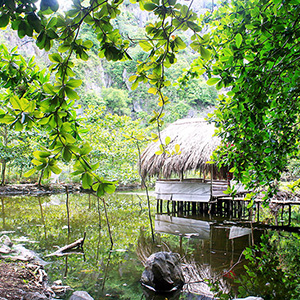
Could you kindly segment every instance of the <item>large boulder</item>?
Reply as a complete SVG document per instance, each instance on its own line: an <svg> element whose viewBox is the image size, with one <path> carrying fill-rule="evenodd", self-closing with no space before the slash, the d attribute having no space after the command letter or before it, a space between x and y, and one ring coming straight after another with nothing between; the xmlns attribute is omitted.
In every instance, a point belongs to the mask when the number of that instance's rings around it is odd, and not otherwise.
<svg viewBox="0 0 300 300"><path fill-rule="evenodd" d="M181 289L184 283L184 278L181 266L180 258L179 254L168 252L158 252L153 254L147 259L144 272L142 273L141 280L142 285L147 288L156 292L172 292Z"/></svg>

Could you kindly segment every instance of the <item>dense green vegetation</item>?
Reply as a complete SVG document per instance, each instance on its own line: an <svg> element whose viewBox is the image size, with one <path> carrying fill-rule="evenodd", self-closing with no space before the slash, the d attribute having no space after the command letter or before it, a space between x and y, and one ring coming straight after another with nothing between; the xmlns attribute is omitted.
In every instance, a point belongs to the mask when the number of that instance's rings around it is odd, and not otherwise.
<svg viewBox="0 0 300 300"><path fill-rule="evenodd" d="M300 283L299 278L299 270L297 266L297 261L299 260L299 256L294 247L299 244L299 235L294 235L274 232L262 237L261 243L245 250L244 253L245 257L250 263L245 267L247 272L238 282L242 284L239 288L239 294L245 297L250 294L253 295L258 295L262 297L266 300L293 299L298 299ZM280 285L282 288L278 290L275 288ZM285 239L287 235L289 239Z"/></svg>
<svg viewBox="0 0 300 300"><path fill-rule="evenodd" d="M242 1L224 2L212 13L205 14L200 22L196 13L187 6L172 0L164 1L154 0L134 2L118 1L111 3L107 0L100 2L95 0L88 2L74 1L72 8L65 12L59 12L57 1L42 1L40 12L32 1L1 1L0 27L9 26L17 32L20 38L33 37L39 48L49 51L51 79L44 76L42 83L36 84L41 78L26 82L31 93L22 93L22 81L19 71L33 72L33 66L11 65L10 60L3 61L1 79L8 93L18 89L17 98L6 97L5 107L1 113L3 123L16 130L41 127L49 134L51 143L35 157L36 166L30 173L41 171L45 177L60 171L56 164L57 158L68 162L75 159L75 170L100 196L104 192L114 190L114 184L99 177L87 159L88 147L79 146L81 133L74 108L74 102L81 102L85 108L88 104L105 105L107 112L144 118L146 112L153 111L150 120L160 130L163 125L163 120L172 121L206 105L214 104L216 92L208 89L200 77L206 71L209 86L216 84L216 89L229 88L230 92L220 97L213 118L219 128L219 133L223 140L223 144L214 160L226 165L233 165L234 176L255 191L264 186L268 190L265 199L270 196L287 165L290 158L298 156L298 102L299 87L298 83L299 43L299 5L297 1ZM91 77L98 86L93 71L104 75L103 88L94 91L81 80ZM192 62L192 66L183 77L178 91L172 84ZM133 7L144 14L145 20L137 18L130 27L128 20L134 19ZM82 72L88 61L92 61L91 66ZM14 74L10 69L20 69ZM189 48L197 54L193 57ZM104 60L93 60L98 56ZM187 79L193 80L185 85ZM34 99L38 91L40 96Z"/></svg>
<svg viewBox="0 0 300 300"><path fill-rule="evenodd" d="M154 52L149 56L149 47L157 37L154 33L145 35L144 26L157 22L157 18L145 11L141 17L137 15L141 11L137 4L117 2L112 6L105 1L97 7L94 0L89 7L75 0L73 12L53 12L44 6L37 14L36 7L29 1L19 7L18 0L3 4L0 25L4 30L0 32L0 39L6 46L4 52L7 56L2 63L2 85L8 89L4 91L6 101L2 106L2 124L11 131L17 130L27 132L34 130L37 142L33 144L35 167L26 175L48 178L52 172L58 174L61 170L61 161L69 163L75 159L75 173L80 174L86 187L96 180L94 187L101 194L105 191L112 191L114 183L105 182L97 175L110 173L110 177L125 182L137 181L136 155L131 155L129 164L135 166L131 178L124 174L124 179L120 173L113 174L117 167L110 163L111 171L107 172L108 165L101 171L97 165L91 166L87 160L88 156L94 161L98 158L86 153L90 148L84 141L85 149L78 147L80 141L85 135L81 129L74 105L81 106L80 114L91 105L98 107L105 107L105 114L114 114L120 116L130 116L136 125L135 132L141 129L139 123L145 126L152 117L152 122L159 122L159 127L164 126L159 117L165 114L164 122L172 122L187 115L191 116L204 115L203 109L209 109L216 103L217 93L215 88L207 86L203 78L194 78L186 86L172 85L198 55L184 47L191 35L185 36L183 32L189 27L194 31L194 37L200 38L198 25L192 22L197 16L185 6L178 5L170 14L175 12L173 30L178 30L178 38L169 27L169 37L174 40L169 46L158 43ZM30 73L33 69L40 73L32 58L32 54L36 54L36 63L43 72L43 83L38 79L33 87L30 80L26 80L26 88L30 86L33 92L23 93L25 87L20 70ZM18 111L15 103L8 112L5 107L11 104L9 93L14 94L15 89L19 91L17 101L21 106ZM39 93L39 97L29 110L26 106L33 98L33 93ZM3 163L18 167L12 157L3 159ZM154 53L160 57L156 67L149 60ZM40 136L47 136L49 132L51 142L40 143ZM129 142L125 142L122 148L126 151L133 150ZM154 67L157 80L146 75ZM157 108L157 97L161 98L162 107L150 117ZM43 69L50 64L49 72L57 75L49 77ZM79 16L89 9L91 13L79 21ZM19 49L25 58L17 55L15 45L20 45ZM184 14L189 15L188 27L184 24ZM18 64L8 59L10 55L19 60ZM138 134L140 139L150 141L149 137ZM11 86L6 80L10 77L15 77ZM120 155L111 148L111 157ZM123 36L130 39L120 46ZM173 99L165 110L166 99ZM24 166L28 168L28 163L19 166L23 172ZM48 50L49 56L37 48ZM98 131L108 131L106 127L102 128L98 127ZM15 70L15 75L9 72L10 67ZM152 35L152 43L145 40ZM103 126L111 126L98 119ZM98 24L98 19L103 19L104 24ZM27 57L31 57L30 64L26 65L28 61ZM160 75L164 82L157 81ZM119 141L125 132L120 132ZM140 74L136 78L137 66ZM169 3L170 9L176 3ZM167 56L162 55L163 47ZM157 24L163 29L167 24L161 25ZM94 21L98 28L92 27ZM148 66L143 64L149 59ZM4 172L2 178L4 184L5 178ZM152 83L158 87L151 88ZM68 22L74 23L73 28ZM57 6L51 8L56 11ZM103 30L107 32L102 36ZM13 168L18 173L19 169Z"/></svg>
<svg viewBox="0 0 300 300"><path fill-rule="evenodd" d="M124 185L131 185L140 181L137 164L139 155L137 149L142 148L146 141L144 137L148 135L152 128L142 128L140 120L133 121L130 117L125 115L121 116L114 114L106 113L105 107L97 107L92 106L85 111L84 126L87 130L83 135L83 138L88 141L93 150L90 153L91 159L94 163L101 162L101 167L99 167L97 171L102 177L109 178L113 180L119 180L119 184ZM132 137L136 137L136 139L130 138Z"/></svg>
<svg viewBox="0 0 300 300"><path fill-rule="evenodd" d="M234 176L256 192L266 188L265 200L269 199L277 188L282 173L288 164L290 158L299 158L299 99L300 25L299 18L300 8L299 1L262 1L239 1L223 2L218 10L210 16L205 16L202 21L208 24L212 30L209 35L211 55L209 62L198 60L194 68L204 67L209 77L208 84L216 83L217 88L225 87L231 90L220 98L218 108L212 117L219 128L219 134L223 140L223 145L214 159L221 164L233 166Z"/></svg>
<svg viewBox="0 0 300 300"><path fill-rule="evenodd" d="M255 192L248 197L253 197L262 187L266 189L265 201L269 199L277 188L281 176L290 161L298 169L299 143L299 115L300 1L258 0L224 2L202 16L194 12L189 5L193 1L157 0L124 1L94 0L86 1L74 0L71 10L60 12L57 0L42 0L40 9L35 0L0 0L0 26L3 30L0 37L0 145L1 181L4 185L7 172L12 169L20 181L24 171L36 180L50 177L52 173L59 175L66 165L73 167L72 178L81 180L83 187L93 189L98 196L114 192L117 183L123 185L135 183L139 180L136 163L140 149L149 141L158 139L160 131L166 123L187 116L201 115L202 111L217 104L217 109L211 116L223 141L212 161L231 167L235 177ZM247 268L247 275L239 278L241 295L259 294L268 299L297 299L299 292L299 236L293 234L293 244L283 235L273 233L259 245L247 250L245 254L250 263ZM89 250L89 260L94 259L105 277L105 260L112 263L114 273L118 273L126 260L131 260L133 251L124 248L128 244L136 244L136 234L141 229L127 220L133 215L139 218L139 225L148 226L147 211L141 202L112 198L107 200L115 228L119 235L115 240L117 251L111 252L109 248L109 237L103 234L101 204L89 202L88 212L84 203L74 202L72 222L78 225L68 238L74 238L87 229L94 233L89 243L97 247ZM12 222L31 227L33 237L42 237L40 247L55 241L65 241L58 227L65 223L65 215L58 214L62 207L43 206L39 198L34 200L41 213L40 220L28 212L33 204L25 209L15 200L8 205L1 199L3 228L9 230ZM81 261L70 283L75 286L86 264ZM9 209L19 212L18 218L8 221L5 215ZM118 282L110 282L109 293L121 286ZM136 267L140 273L142 267L134 265L124 272L129 276ZM139 298L133 285L128 292L132 298ZM62 264L58 262L52 270L61 275ZM179 248L177 239L173 238L170 243L177 252ZM191 253L197 246L187 241L187 246ZM95 221L89 228L84 227L87 219ZM275 297L270 296L278 285L280 289ZM17 50L14 44L25 44ZM291 186L295 191L300 181ZM91 276L89 280L95 284L97 280ZM296 213L292 220L300 220ZM126 232L123 227L125 222L128 227ZM29 43L31 50L23 46ZM150 133L155 127L158 133ZM93 205L98 211L90 211ZM35 63L33 51L37 57Z"/></svg>

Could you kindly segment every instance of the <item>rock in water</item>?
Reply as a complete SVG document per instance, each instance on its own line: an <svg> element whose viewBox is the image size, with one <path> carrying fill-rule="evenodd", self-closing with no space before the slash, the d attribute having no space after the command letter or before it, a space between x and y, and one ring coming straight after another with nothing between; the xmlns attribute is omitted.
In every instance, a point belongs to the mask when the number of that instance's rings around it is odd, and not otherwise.
<svg viewBox="0 0 300 300"><path fill-rule="evenodd" d="M42 294L37 292L28 292L30 293L26 293L24 297L21 299L26 300L48 300L49 298Z"/></svg>
<svg viewBox="0 0 300 300"><path fill-rule="evenodd" d="M180 258L179 254L175 253L167 252L158 252L153 254L147 259L145 269L141 277L141 281L142 285L154 291L159 292L171 292L181 288L184 283L184 278L181 266Z"/></svg>
<svg viewBox="0 0 300 300"><path fill-rule="evenodd" d="M69 299L70 300L95 300L85 291L75 291Z"/></svg>

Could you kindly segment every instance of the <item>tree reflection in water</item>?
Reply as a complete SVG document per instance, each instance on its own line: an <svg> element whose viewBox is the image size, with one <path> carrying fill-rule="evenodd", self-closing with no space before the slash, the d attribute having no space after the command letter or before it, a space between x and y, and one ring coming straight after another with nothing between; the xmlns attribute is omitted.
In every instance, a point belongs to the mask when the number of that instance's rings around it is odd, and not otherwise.
<svg viewBox="0 0 300 300"><path fill-rule="evenodd" d="M300 260L299 255L300 239L298 234L271 232L268 238L273 244L272 248L267 248L263 257L270 262L263 266L263 270L259 270L258 255L256 250L250 253L255 259L250 261L248 274L244 271L245 260L241 253L248 247L252 246L252 235L256 246L260 248L260 237L264 230L252 231L251 227L242 228L237 224L223 220L192 219L191 216L182 216L179 220L174 216L156 216L155 228L157 233L153 244L149 225L147 201L144 196L117 194L105 200L114 244L112 249L103 206L94 196L69 194L70 224L69 241L77 240L86 231L85 251L86 261L82 256L74 255L68 257L68 272L65 279L64 274L66 269L65 258L44 258L50 263L46 267L51 281L60 279L75 290L85 290L96 299L140 299L143 294L139 281L144 268L143 263L150 254L160 251L171 251L180 254L186 277L184 292L179 295L179 299L193 299L207 297L214 292L227 294L230 288L232 294L239 295L259 292L245 284L247 280L261 291L268 291L277 288L266 274L281 274L280 288L290 295L298 291L298 284L293 276L300 274ZM13 197L1 199L1 231L9 232L10 238L28 237L25 247L35 251L43 258L54 250L54 246L62 246L67 244L68 236L68 227L65 194L43 197ZM164 231L157 227L158 221L166 226ZM156 201L152 199L152 213L154 216ZM256 273L266 279L253 279ZM274 256L265 257L271 253L278 253ZM31 243L34 239L40 243ZM253 261L254 268L250 269Z"/></svg>

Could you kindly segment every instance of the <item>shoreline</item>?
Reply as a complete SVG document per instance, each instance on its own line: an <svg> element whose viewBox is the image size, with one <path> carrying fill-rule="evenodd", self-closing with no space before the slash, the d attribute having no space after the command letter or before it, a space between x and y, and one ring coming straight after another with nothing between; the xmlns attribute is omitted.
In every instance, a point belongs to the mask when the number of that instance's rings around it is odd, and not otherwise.
<svg viewBox="0 0 300 300"><path fill-rule="evenodd" d="M68 193L91 193L91 191L83 188L80 183L68 183L54 184L44 185L38 186L40 185L33 183L35 184L7 184L0 187L0 197L11 196L20 196L24 195L29 196L40 196L65 193L68 191ZM122 192L129 191L133 189L137 189L140 187L137 185L133 185L129 186L118 186L116 190L118 192Z"/></svg>

